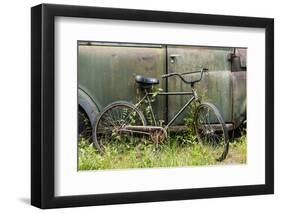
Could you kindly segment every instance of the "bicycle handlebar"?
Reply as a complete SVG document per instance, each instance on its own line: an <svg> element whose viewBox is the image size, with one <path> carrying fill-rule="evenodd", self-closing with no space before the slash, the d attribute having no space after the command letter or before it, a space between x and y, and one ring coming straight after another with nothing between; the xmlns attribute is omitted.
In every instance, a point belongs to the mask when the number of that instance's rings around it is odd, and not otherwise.
<svg viewBox="0 0 281 213"><path fill-rule="evenodd" d="M190 83L193 84L197 82L201 81L203 74L203 72L209 70L205 68L203 68L199 71L195 71L191 72L180 73L180 74L176 72L171 73L162 75L162 78L167 78L173 76L177 76L183 81L188 84ZM193 74L195 73L201 73L200 78L194 81L186 81L183 76L186 75Z"/></svg>

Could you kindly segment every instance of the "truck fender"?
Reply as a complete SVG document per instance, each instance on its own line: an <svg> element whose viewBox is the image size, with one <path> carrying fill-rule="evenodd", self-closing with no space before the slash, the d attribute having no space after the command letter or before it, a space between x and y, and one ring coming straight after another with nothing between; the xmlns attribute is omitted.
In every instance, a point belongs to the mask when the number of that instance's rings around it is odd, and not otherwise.
<svg viewBox="0 0 281 213"><path fill-rule="evenodd" d="M86 113L91 123L92 126L93 124L95 116L100 112L98 111L100 111L98 106L95 101L91 98L90 97L85 91L80 88L78 90L78 104Z"/></svg>

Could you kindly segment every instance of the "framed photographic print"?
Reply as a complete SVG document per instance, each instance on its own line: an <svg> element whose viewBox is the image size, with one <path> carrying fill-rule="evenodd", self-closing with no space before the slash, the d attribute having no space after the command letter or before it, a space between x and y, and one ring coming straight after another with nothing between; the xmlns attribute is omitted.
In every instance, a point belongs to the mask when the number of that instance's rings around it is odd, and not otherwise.
<svg viewBox="0 0 281 213"><path fill-rule="evenodd" d="M43 4L31 8L31 90L32 129L31 148L31 204L40 208L51 208L145 202L267 194L274 193L274 20L269 18L244 17L186 13L77 6Z"/></svg>

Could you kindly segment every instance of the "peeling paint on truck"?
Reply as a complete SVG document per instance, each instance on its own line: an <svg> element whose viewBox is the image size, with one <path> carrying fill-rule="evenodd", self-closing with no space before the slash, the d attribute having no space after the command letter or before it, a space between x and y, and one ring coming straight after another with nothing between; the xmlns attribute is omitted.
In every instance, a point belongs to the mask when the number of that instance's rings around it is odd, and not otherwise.
<svg viewBox="0 0 281 213"><path fill-rule="evenodd" d="M190 86L175 78L169 78L167 87L166 81L161 79L162 74L174 72L184 72L198 70L203 67L210 70L204 74L203 80L197 86L199 94L204 93L205 98L214 103L220 110L224 118L226 123L234 124L234 128L238 126L246 117L246 68L247 62L246 58L247 48L219 47L211 47L176 45L162 45L115 43L87 42L78 42L78 75L79 89L83 90L95 103L101 109L110 103L117 100L127 100L136 103L137 91L135 80L135 75L143 75L149 77L157 77L160 81L160 87L167 91L175 91L190 90ZM167 97L161 96L154 104L156 114L158 120L164 120L172 117L184 102L187 97L179 96L171 96ZM179 121L175 124L181 124Z"/></svg>

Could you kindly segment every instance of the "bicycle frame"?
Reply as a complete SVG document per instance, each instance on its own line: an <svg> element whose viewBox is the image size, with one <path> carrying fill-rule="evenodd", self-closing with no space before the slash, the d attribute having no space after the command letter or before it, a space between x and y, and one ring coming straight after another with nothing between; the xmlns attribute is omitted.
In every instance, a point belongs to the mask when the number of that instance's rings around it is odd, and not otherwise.
<svg viewBox="0 0 281 213"><path fill-rule="evenodd" d="M179 116L192 102L198 100L198 96L196 91L192 86L192 91L188 92L160 92L156 95L163 95L167 96L172 95L184 95L191 96L191 97L176 114L168 123L168 124L164 126L164 129L167 130L171 125ZM147 91L147 89L145 89L145 94L140 101L136 104L134 105L138 108L146 99L148 102L148 103L151 115L155 126L157 126L157 122L156 121L154 112L152 106L150 98L153 94L153 93Z"/></svg>

